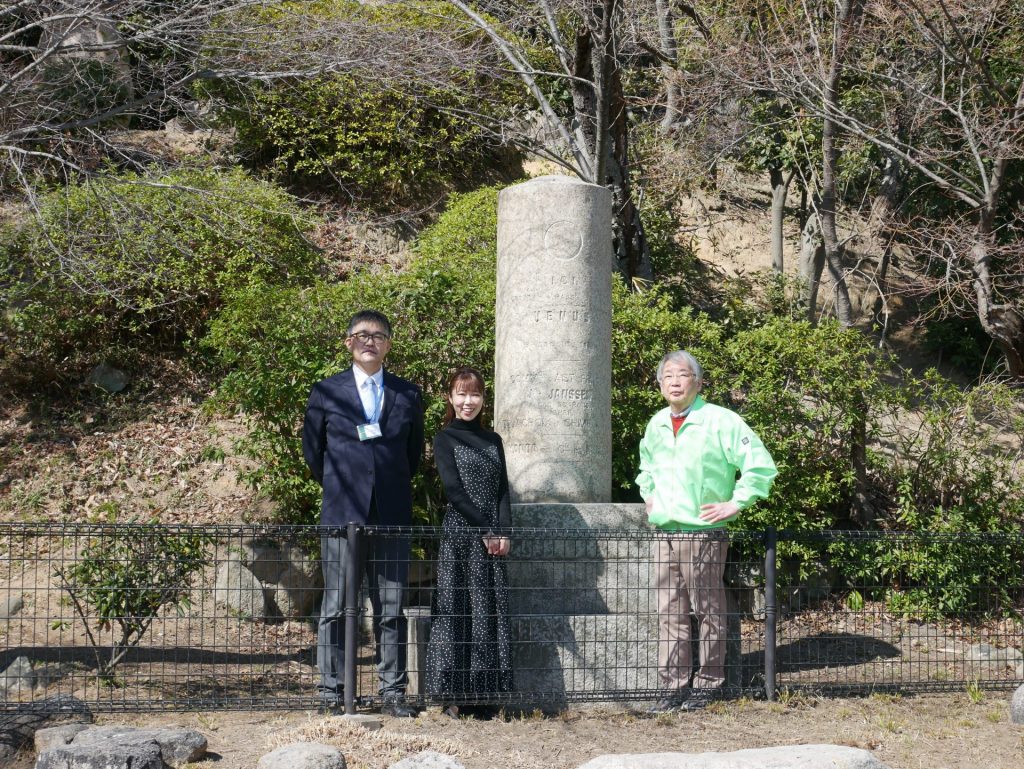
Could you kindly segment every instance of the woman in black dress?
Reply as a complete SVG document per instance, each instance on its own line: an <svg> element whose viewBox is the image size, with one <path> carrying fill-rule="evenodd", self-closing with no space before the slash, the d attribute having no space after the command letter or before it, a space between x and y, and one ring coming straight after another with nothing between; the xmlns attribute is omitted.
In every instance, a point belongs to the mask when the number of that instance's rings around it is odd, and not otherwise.
<svg viewBox="0 0 1024 769"><path fill-rule="evenodd" d="M507 578L504 556L509 553L511 516L505 460L501 437L481 426L480 413L484 405L485 391L482 375L473 368L459 368L448 381L445 426L434 438L434 456L447 499L437 564L437 584L432 603L432 623L426 663L428 693L445 703L444 713L455 717L460 711L454 700L467 701L512 690L512 677Z"/></svg>

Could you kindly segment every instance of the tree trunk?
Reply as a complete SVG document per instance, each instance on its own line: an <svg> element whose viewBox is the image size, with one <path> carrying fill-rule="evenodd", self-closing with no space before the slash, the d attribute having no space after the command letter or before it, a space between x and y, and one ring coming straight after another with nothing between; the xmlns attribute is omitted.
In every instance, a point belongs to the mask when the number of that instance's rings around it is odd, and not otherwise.
<svg viewBox="0 0 1024 769"><path fill-rule="evenodd" d="M661 68L663 83L665 90L665 111L658 130L663 134L669 134L679 119L680 110L681 94L675 69L669 62L677 62L678 56L674 26L674 17L671 0L656 0L656 10L658 23L660 50L667 60L662 62Z"/></svg>
<svg viewBox="0 0 1024 769"><path fill-rule="evenodd" d="M978 318L984 330L999 346L1006 358L1009 375L1017 379L1024 379L1024 318L1019 310L1012 305L1000 302L996 296L990 269L991 251L994 239L991 228L994 217L992 210L984 210L981 215L977 236L971 250L972 268L978 307Z"/></svg>
<svg viewBox="0 0 1024 769"><path fill-rule="evenodd" d="M865 302L866 306L873 292L876 296L870 301L872 324L879 334L879 345L884 344L888 332L889 320L887 275L892 257L893 236L892 223L902 179L902 165L898 158L888 152L879 192L873 199L868 221L865 240L866 250L877 256L877 266Z"/></svg>
<svg viewBox="0 0 1024 769"><path fill-rule="evenodd" d="M844 0L840 5L835 25L835 36L829 69L825 84L823 104L824 116L822 128L822 174L819 212L825 251L825 260L835 287L836 317L843 326L851 326L853 322L851 301L846 280L843 250L838 241L836 221L836 186L835 181L838 162L838 149L835 142L838 129L835 117L839 111L840 79L846 54L850 41L852 22L861 9L860 0Z"/></svg>
<svg viewBox="0 0 1024 769"><path fill-rule="evenodd" d="M816 322L817 300L821 277L825 263L825 251L821 236L820 220L814 211L807 218L801 234L800 268L801 284L801 303L804 308L808 319L812 324Z"/></svg>
<svg viewBox="0 0 1024 769"><path fill-rule="evenodd" d="M584 26L576 34L573 91L574 114L588 151L593 159L592 167L600 171L591 182L609 187L613 197L613 247L616 259L616 267L628 285L634 286L637 278L649 281L653 278L649 249L637 206L634 201L630 175L627 108L621 84L621 72L614 54L614 31L612 16L616 11L616 0L604 0L593 8L598 21L599 36Z"/></svg>
<svg viewBox="0 0 1024 769"><path fill-rule="evenodd" d="M782 273L784 269L784 257L783 253L784 237L783 228L786 202L789 188L794 172L783 173L780 168L770 168L769 173L772 190L771 229L771 247L772 269L778 273Z"/></svg>

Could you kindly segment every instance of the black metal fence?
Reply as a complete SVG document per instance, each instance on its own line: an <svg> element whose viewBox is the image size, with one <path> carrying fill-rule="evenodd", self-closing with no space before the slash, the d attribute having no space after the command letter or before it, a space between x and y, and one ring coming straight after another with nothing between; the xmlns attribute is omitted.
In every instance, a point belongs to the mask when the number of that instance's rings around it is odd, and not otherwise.
<svg viewBox="0 0 1024 769"><path fill-rule="evenodd" d="M163 527L136 525L0 524L0 705L8 711L34 707L60 696L74 696L96 710L305 708L318 705L317 627L323 590L319 537L344 533L307 527ZM725 693L731 696L772 696L784 689L810 689L824 692L911 691L1016 687L1024 678L1024 536L907 535L824 532L807 534L731 532L725 575ZM658 556L668 535L648 530L516 529L505 566L512 686L432 692L428 659L432 609L438 595L440 529L411 529L355 529L345 533L351 546L370 536L401 543L410 552L401 633L408 679L405 697L414 704L479 702L529 708L589 701L645 701L664 694L659 661ZM345 601L349 633L348 705L371 706L381 703L375 656L373 611L365 583ZM694 661L702 658L697 624L691 627Z"/></svg>

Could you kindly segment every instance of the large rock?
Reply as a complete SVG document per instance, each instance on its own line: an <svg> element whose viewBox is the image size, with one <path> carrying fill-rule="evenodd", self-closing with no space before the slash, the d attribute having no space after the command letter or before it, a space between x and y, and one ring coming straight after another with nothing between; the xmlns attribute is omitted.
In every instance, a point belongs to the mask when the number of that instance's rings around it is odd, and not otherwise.
<svg viewBox="0 0 1024 769"><path fill-rule="evenodd" d="M17 614L24 607L24 600L20 594L15 596L10 596L3 601L0 601L0 621L4 621L8 620Z"/></svg>
<svg viewBox="0 0 1024 769"><path fill-rule="evenodd" d="M258 769L345 769L346 763L342 754L338 749L331 746L315 743L300 742L287 745L277 749L260 758L257 765Z"/></svg>
<svg viewBox="0 0 1024 769"><path fill-rule="evenodd" d="M166 769L166 765L161 758L159 746L153 742L139 745L93 746L83 746L67 745L54 748L38 756L34 769Z"/></svg>
<svg viewBox="0 0 1024 769"><path fill-rule="evenodd" d="M18 656L0 675L0 689L9 695L15 695L20 692L30 692L35 688L37 680L36 674L29 659L24 656Z"/></svg>
<svg viewBox="0 0 1024 769"><path fill-rule="evenodd" d="M99 726L79 731L68 744L54 746L39 755L35 769L165 769L169 766L175 768L200 760L206 753L207 739L195 730L174 727L153 729L143 729L121 726Z"/></svg>
<svg viewBox="0 0 1024 769"><path fill-rule="evenodd" d="M453 757L433 751L427 750L406 758L394 764L390 765L389 769L464 769L464 766Z"/></svg>
<svg viewBox="0 0 1024 769"><path fill-rule="evenodd" d="M844 746L828 745L797 745L741 750L732 752L691 754L679 753L628 754L600 756L580 766L579 769L888 769L868 751Z"/></svg>
<svg viewBox="0 0 1024 769"><path fill-rule="evenodd" d="M101 363L92 369L86 380L87 384L94 386L108 393L118 393L123 391L129 385L129 378L126 373L105 363Z"/></svg>
<svg viewBox="0 0 1024 769"><path fill-rule="evenodd" d="M1015 692L1011 700L1010 712L1011 722L1015 724L1024 724L1024 685L1021 685Z"/></svg>
<svg viewBox="0 0 1024 769"><path fill-rule="evenodd" d="M289 564L279 576L276 584L267 586L270 592L273 605L277 613L286 618L298 619L310 616L317 598L322 589L322 575L317 579L311 579L307 573Z"/></svg>
<svg viewBox="0 0 1024 769"><path fill-rule="evenodd" d="M79 733L91 727L86 723L71 723L39 729L34 736L34 745L36 753L40 754L55 748L70 744Z"/></svg>
<svg viewBox="0 0 1024 769"><path fill-rule="evenodd" d="M323 586L323 582L319 559L308 554L295 543L281 543L268 539L253 538L242 541L239 560L263 585L270 604L267 608L269 612L293 619L308 617Z"/></svg>
<svg viewBox="0 0 1024 769"><path fill-rule="evenodd" d="M0 712L0 766L4 766L6 760L12 757L23 747L31 743L37 731L55 722L77 720L92 721L92 716L87 707L82 701L66 696L59 696L23 705L24 709L18 712Z"/></svg>
<svg viewBox="0 0 1024 769"><path fill-rule="evenodd" d="M988 664L1002 669L1007 668L1015 670L1024 660L1024 654L1020 651L1013 647L995 647L985 643L970 646L967 650L966 657L969 662Z"/></svg>
<svg viewBox="0 0 1024 769"><path fill-rule="evenodd" d="M239 561L229 561L222 564L217 570L215 586L215 600L228 608L239 616L251 619L263 619L269 614L263 584L250 570Z"/></svg>

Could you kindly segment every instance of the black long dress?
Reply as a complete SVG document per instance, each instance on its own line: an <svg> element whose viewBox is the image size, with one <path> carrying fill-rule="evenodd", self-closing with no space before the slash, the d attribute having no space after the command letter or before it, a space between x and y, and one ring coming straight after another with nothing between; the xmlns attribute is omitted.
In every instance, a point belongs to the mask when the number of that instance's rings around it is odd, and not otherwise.
<svg viewBox="0 0 1024 769"><path fill-rule="evenodd" d="M449 504L444 514L437 566L437 583L432 602L432 621L426 662L428 694L444 701L473 700L479 695L512 691L511 629L508 614L508 582L504 558L488 555L481 538L485 533L506 534L512 521L504 453L500 435L482 428L478 419L468 422L457 419L434 437L434 456Z"/></svg>

